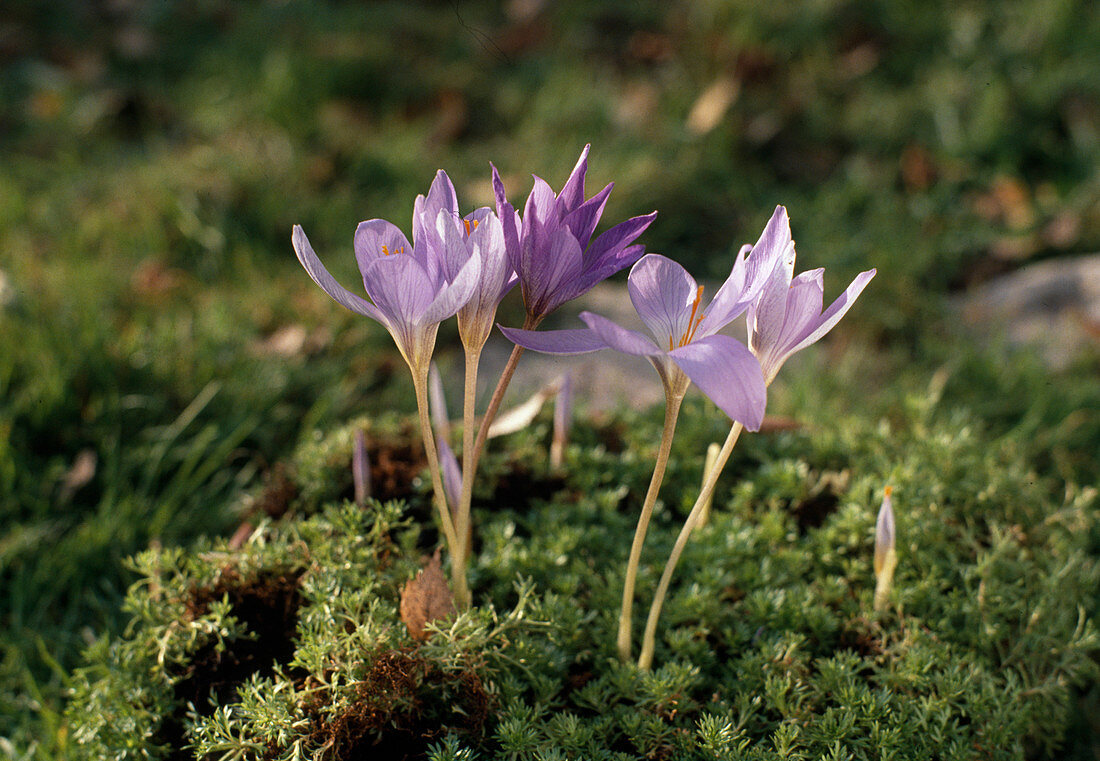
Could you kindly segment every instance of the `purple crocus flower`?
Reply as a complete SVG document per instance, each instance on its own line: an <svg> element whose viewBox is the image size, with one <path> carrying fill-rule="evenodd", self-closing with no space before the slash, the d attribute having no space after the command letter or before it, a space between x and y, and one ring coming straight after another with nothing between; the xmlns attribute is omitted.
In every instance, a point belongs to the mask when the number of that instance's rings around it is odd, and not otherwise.
<svg viewBox="0 0 1100 761"><path fill-rule="evenodd" d="M656 212L632 218L613 227L593 240L592 236L614 184L610 183L590 199L586 200L584 186L590 145L586 145L562 191L556 195L545 181L535 175L533 188L526 201L522 221L507 200L499 174L494 165L492 173L498 216L502 224L505 243L511 265L518 276L530 324L536 323L563 303L586 292L599 282L638 260L644 252L644 246L630 244L646 229L656 216Z"/></svg>
<svg viewBox="0 0 1100 761"><path fill-rule="evenodd" d="M760 362L766 381L770 384L787 358L796 352L818 341L838 323L877 272L873 269L860 273L842 294L823 313L823 269L816 269L794 276L795 250L786 209L778 205L757 244L752 249L752 256L776 263L759 297L748 309L749 346Z"/></svg>
<svg viewBox="0 0 1100 761"><path fill-rule="evenodd" d="M654 338L626 329L599 315L584 311L580 316L588 328L545 332L502 328L506 336L524 348L551 354L578 354L609 348L650 359L667 386L682 395L690 379L728 415L752 431L758 430L765 414L766 389L759 362L739 340L717 333L748 308L762 285L762 259L746 259L743 251L736 259L732 273L707 306L702 305L703 289L681 265L661 255L647 254L633 266L628 279L628 290L634 307Z"/></svg>
<svg viewBox="0 0 1100 761"><path fill-rule="evenodd" d="M451 214L450 202L453 197L453 188L443 172L439 172L427 199L417 198L413 223L414 241L411 246L400 229L385 220L373 219L360 223L355 233L354 250L369 301L347 290L337 282L322 264L300 226L294 225L292 239L298 258L312 279L333 299L348 309L376 320L388 329L401 353L414 373L426 372L434 346L439 323L458 312L476 293L481 273L481 257L472 254L463 261L450 257L448 247L439 245L430 234L425 220Z"/></svg>

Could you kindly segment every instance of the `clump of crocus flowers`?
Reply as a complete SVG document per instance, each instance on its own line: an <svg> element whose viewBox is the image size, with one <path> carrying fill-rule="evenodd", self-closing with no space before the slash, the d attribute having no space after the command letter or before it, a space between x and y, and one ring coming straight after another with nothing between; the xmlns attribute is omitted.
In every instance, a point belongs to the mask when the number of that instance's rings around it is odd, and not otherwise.
<svg viewBox="0 0 1100 761"><path fill-rule="evenodd" d="M554 354L578 354L610 349L647 359L657 372L665 393L665 418L660 445L625 570L617 644L622 659L632 659L635 583L646 534L664 477L681 403L693 383L732 421L725 443L710 455L699 495L668 558L648 614L637 665L651 667L658 618L674 571L692 530L704 520L718 479L743 429L758 431L764 418L767 389L788 357L823 337L843 316L875 273L862 272L836 301L823 311L823 269L794 274L795 251L785 208L778 206L755 245L741 247L728 276L711 298L682 266L633 242L653 221L656 213L630 218L595 236L612 184L586 199L587 145L560 193L536 176L521 215L510 203L496 167L491 167L496 209L480 208L462 216L453 183L439 170L426 196L418 196L413 205L412 242L392 223L375 219L359 224L353 244L367 299L346 290L323 267L300 226L293 229L293 244L299 260L316 283L339 304L382 323L391 334L411 373L438 518L450 559L452 589L458 609L471 605L467 568L472 532L470 507L478 461L507 388L525 349ZM628 293L648 336L590 312L580 313L584 328L550 331L536 330L549 313L629 266ZM447 419L440 390L432 384L431 359L440 323L455 315L465 355L461 464L446 441ZM491 332L499 302L518 283L526 310L522 327L500 329L515 345L480 422L475 408L480 354ZM719 331L744 314L749 331L744 343ZM561 468L561 447L566 421L555 419L554 468ZM569 408L572 392L567 380L556 419Z"/></svg>

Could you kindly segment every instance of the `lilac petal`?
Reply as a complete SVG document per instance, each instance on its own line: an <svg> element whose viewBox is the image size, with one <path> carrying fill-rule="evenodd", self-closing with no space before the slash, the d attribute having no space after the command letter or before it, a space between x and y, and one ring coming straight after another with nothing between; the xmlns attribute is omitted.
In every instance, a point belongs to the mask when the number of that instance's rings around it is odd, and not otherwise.
<svg viewBox="0 0 1100 761"><path fill-rule="evenodd" d="M637 244L625 248L612 257L607 257L599 267L587 268L560 292L558 303L565 303L589 291L597 284L623 269L636 263L645 253L645 246Z"/></svg>
<svg viewBox="0 0 1100 761"><path fill-rule="evenodd" d="M372 219L360 223L355 231L354 242L355 255L361 274L376 259L397 255L412 255L413 248L399 228L386 220Z"/></svg>
<svg viewBox="0 0 1100 761"><path fill-rule="evenodd" d="M522 285L525 305L529 313L535 315L546 315L565 301L561 297L562 287L582 269L582 255L579 245L567 228L560 227L549 240L546 248L539 250L534 249L531 239L525 239L523 244L524 256L531 264L525 272L517 271Z"/></svg>
<svg viewBox="0 0 1100 761"><path fill-rule="evenodd" d="M434 224L440 212L445 210L456 222L459 217L459 210L456 192L453 184L444 170L438 170L421 208L420 217L421 223L426 227ZM414 218L414 233L416 220ZM416 242L416 238L414 234L414 242Z"/></svg>
<svg viewBox="0 0 1100 761"><path fill-rule="evenodd" d="M613 256L637 238L655 219L657 211L648 214L631 218L615 226L601 234L591 245L585 253L585 260L586 268L594 268L599 267L603 260Z"/></svg>
<svg viewBox="0 0 1100 761"><path fill-rule="evenodd" d="M463 265L453 280L442 287L436 294L430 305L423 314L422 321L426 324L438 323L454 315L471 300L477 289L481 274L481 262L479 257L471 256Z"/></svg>
<svg viewBox="0 0 1100 761"><path fill-rule="evenodd" d="M538 273L546 264L546 253L550 247L552 238L560 228L560 223L553 193L549 185L539 178L534 177L534 186L526 202L523 218L523 233L519 240L520 246L516 249L512 265L514 270L518 273L526 288L532 279L538 279Z"/></svg>
<svg viewBox="0 0 1100 761"><path fill-rule="evenodd" d="M792 278L795 262L795 252L786 209L778 205L749 256L749 262L758 256L757 272L771 272L776 262L781 262L788 284Z"/></svg>
<svg viewBox="0 0 1100 761"><path fill-rule="evenodd" d="M811 331L821 316L823 300L823 269L819 268L814 270L803 272L796 276L787 292L785 319L775 340L775 351L788 357L803 336Z"/></svg>
<svg viewBox="0 0 1100 761"><path fill-rule="evenodd" d="M620 352L637 356L659 356L666 353L654 344L649 338L638 332L623 328L610 320L597 314L585 311L581 313L580 317L597 336L608 346Z"/></svg>
<svg viewBox="0 0 1100 761"><path fill-rule="evenodd" d="M376 320L385 325L389 325L386 316L373 304L359 296L350 292L338 283L319 260L301 226L294 225L292 235L292 242L298 259L315 283L334 300L349 310Z"/></svg>
<svg viewBox="0 0 1100 761"><path fill-rule="evenodd" d="M783 266L775 266L766 284L757 299L748 309L748 325L751 349L759 355L777 346L779 335L786 318L787 300L791 280Z"/></svg>
<svg viewBox="0 0 1100 761"><path fill-rule="evenodd" d="M466 218L472 226L467 242L470 253L481 260L481 276L476 295L472 301L478 301L484 306L491 305L495 307L507 291L515 282L514 273L507 258L502 223L489 208L477 210Z"/></svg>
<svg viewBox="0 0 1100 761"><path fill-rule="evenodd" d="M558 201L563 211L570 212L579 207L584 200L584 186L587 167L587 158L591 147L589 143L584 148L576 164L558 197Z"/></svg>
<svg viewBox="0 0 1100 761"><path fill-rule="evenodd" d="M745 346L735 339L724 335L712 335L676 349L668 354L701 391L714 401L717 406L734 420L739 421L750 431L758 431L762 423L766 402L766 388L760 363Z"/></svg>
<svg viewBox="0 0 1100 761"><path fill-rule="evenodd" d="M671 349L691 329L689 323L694 317L692 309L698 294L698 284L680 264L661 255L647 254L634 265L628 278L628 294L639 316L656 339L659 346Z"/></svg>
<svg viewBox="0 0 1100 761"><path fill-rule="evenodd" d="M519 214L507 200L503 183L495 166L490 164L492 172L492 180L496 202L497 215L501 223L504 237L505 251L510 265L514 271L520 255L520 240L521 226Z"/></svg>
<svg viewBox="0 0 1100 761"><path fill-rule="evenodd" d="M442 437L437 440L439 461L441 467L443 484L447 499L453 512L457 511L457 508L461 494L462 474L460 465L452 449Z"/></svg>
<svg viewBox="0 0 1100 761"><path fill-rule="evenodd" d="M833 328L850 308L866 286L875 275L877 270L873 269L859 274L848 287L843 294L835 300L825 312L813 330L799 340L793 351L797 351L816 342Z"/></svg>
<svg viewBox="0 0 1100 761"><path fill-rule="evenodd" d="M563 223L570 229L581 245L582 249L587 247L596 226L604 210L609 195L613 187L613 183L609 183L597 194L563 217Z"/></svg>
<svg viewBox="0 0 1100 761"><path fill-rule="evenodd" d="M364 282L367 292L378 309L386 315L392 328L405 327L419 325L435 294L435 290L423 268L415 259L405 256L391 256L377 259L370 263L363 272Z"/></svg>
<svg viewBox="0 0 1100 761"><path fill-rule="evenodd" d="M609 347L593 331L586 329L579 329L544 331L534 331L498 326L505 336L518 345L537 352L559 355L572 355L588 353Z"/></svg>
<svg viewBox="0 0 1100 761"><path fill-rule="evenodd" d="M699 338L718 332L740 315L748 308L755 296L747 287L748 281L748 269L744 256L739 254L736 258L730 274L716 293L706 309L705 315L696 333Z"/></svg>
<svg viewBox="0 0 1100 761"><path fill-rule="evenodd" d="M435 226L434 253L439 263L441 273L446 281L452 281L456 278L459 271L471 256L467 241L467 237L455 223L454 219L447 210L441 210L436 217Z"/></svg>

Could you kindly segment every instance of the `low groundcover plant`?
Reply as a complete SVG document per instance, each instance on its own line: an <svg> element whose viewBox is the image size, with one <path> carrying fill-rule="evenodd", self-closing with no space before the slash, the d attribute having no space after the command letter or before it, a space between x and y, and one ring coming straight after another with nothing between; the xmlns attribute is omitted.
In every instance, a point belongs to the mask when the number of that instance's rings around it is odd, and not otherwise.
<svg viewBox="0 0 1100 761"><path fill-rule="evenodd" d="M1070 688L1092 674L1095 631L1079 608L1097 579L1082 527L1095 526L1095 491L1069 491L1056 513L1040 515L1046 487L1024 478L1025 465L974 440L971 425L919 406L900 432L841 420L751 443L731 496L715 491L744 429L761 430L769 386L788 357L822 338L848 311L876 272L864 271L825 309L822 269L795 274L795 249L786 210L778 206L755 245L743 246L713 298L676 262L633 243L654 217L634 217L595 237L611 185L586 201L587 146L560 194L537 177L521 216L509 203L494 166L496 205L461 216L453 184L443 171L413 204L412 243L390 222L369 219L355 230L354 248L367 299L335 282L297 225L291 238L298 258L314 281L337 302L386 326L410 370L419 411L415 430L379 415L302 447L281 519L195 550L149 550L133 562L142 579L130 592L131 627L125 637L95 644L77 676L69 715L77 756L124 758L509 758L1013 758L1058 747ZM611 349L648 359L665 387L664 426L651 466L645 427L632 420L615 435L579 424L566 447L563 420L555 420L555 453L548 459L544 419L510 436L502 452L484 451L489 430L524 348L563 355ZM648 336L586 311L581 330L538 331L547 314L629 265L628 291ZM479 359L501 300L518 283L527 311L522 328L502 330L516 345L482 418L475 417ZM431 362L439 325L455 315L466 361L460 464ZM640 592L651 600L636 662L633 658L634 600ZM434 512L427 514L415 474L427 466ZM797 516L810 499L825 499L824 516L812 523ZM680 421L693 383L723 414L699 403ZM718 332L744 313L745 341ZM707 446L724 431L725 441L700 474ZM849 452L844 468L825 465L828 451ZM907 506L896 524L892 495ZM883 499L876 527L871 505Z"/></svg>

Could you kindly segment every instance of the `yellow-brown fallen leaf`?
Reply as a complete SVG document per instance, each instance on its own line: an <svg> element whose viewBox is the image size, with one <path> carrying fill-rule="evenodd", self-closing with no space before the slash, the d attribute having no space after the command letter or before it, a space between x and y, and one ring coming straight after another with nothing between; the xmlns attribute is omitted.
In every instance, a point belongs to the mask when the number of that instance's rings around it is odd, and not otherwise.
<svg viewBox="0 0 1100 761"><path fill-rule="evenodd" d="M453 615L455 611L453 596L441 566L440 553L438 549L432 558L416 577L407 581L401 594L400 615L412 638L419 641L427 640L428 634L425 628L428 623Z"/></svg>

